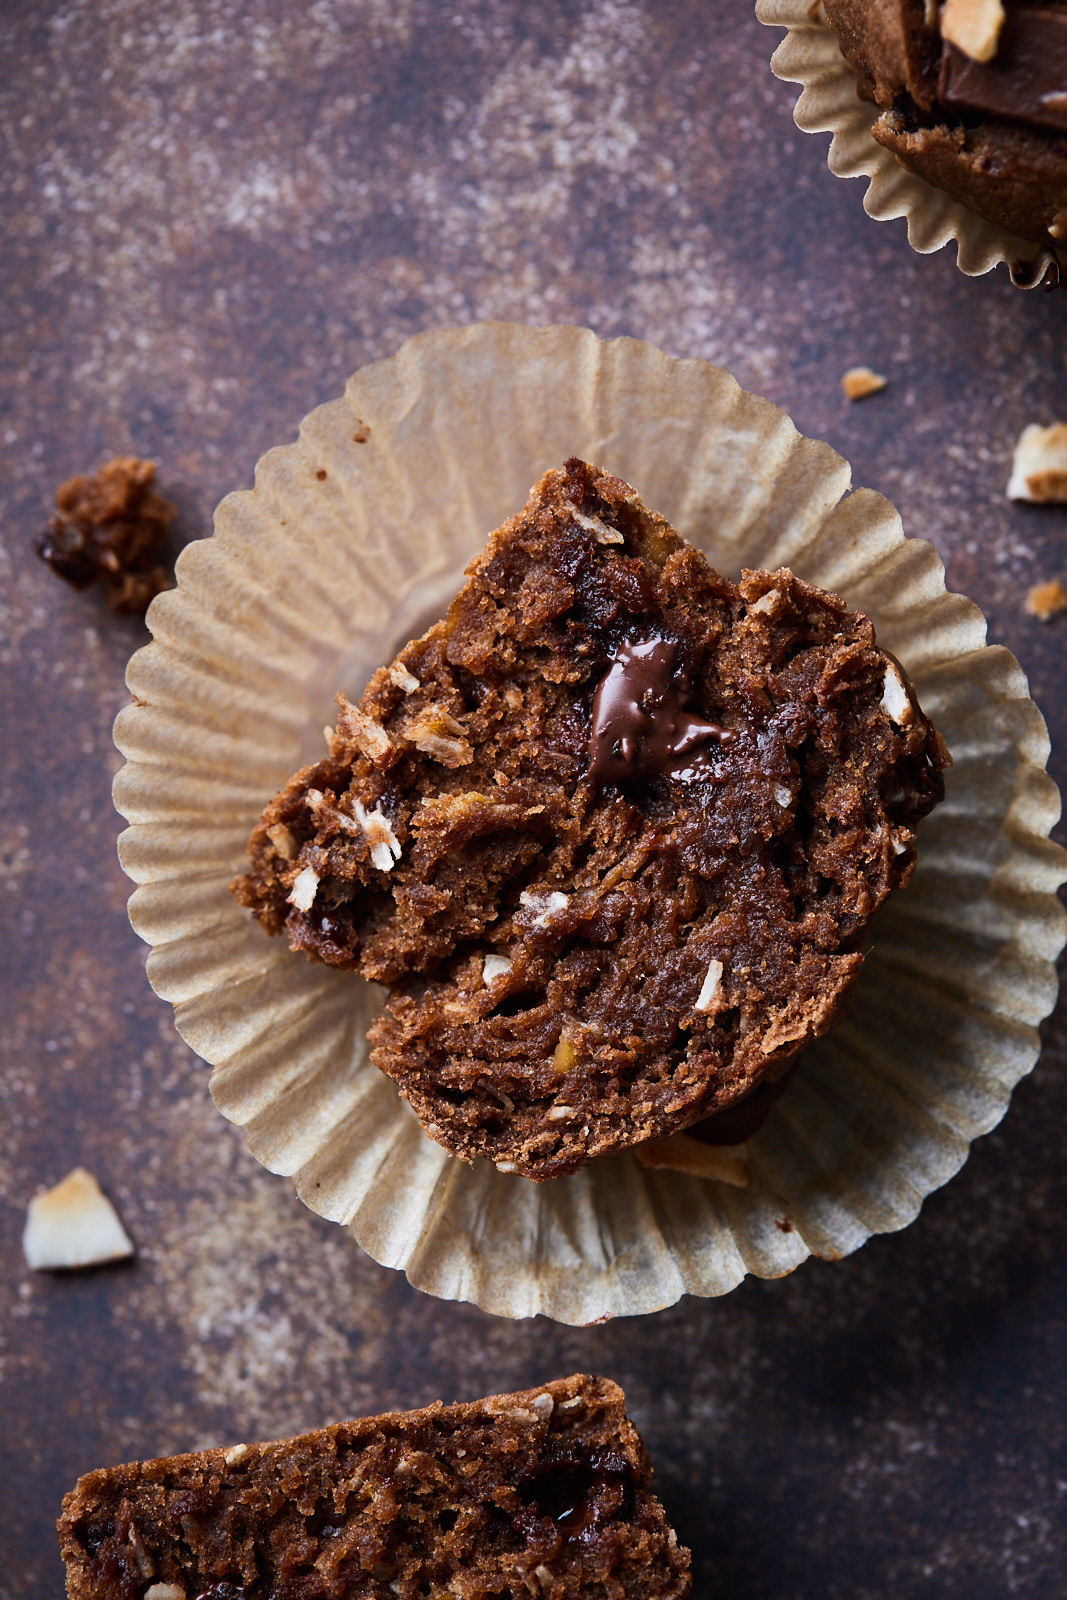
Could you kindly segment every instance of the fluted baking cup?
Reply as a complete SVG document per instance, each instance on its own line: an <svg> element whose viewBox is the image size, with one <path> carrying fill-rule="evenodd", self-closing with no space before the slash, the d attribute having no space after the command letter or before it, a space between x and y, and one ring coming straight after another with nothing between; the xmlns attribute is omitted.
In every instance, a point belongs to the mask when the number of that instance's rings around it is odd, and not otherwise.
<svg viewBox="0 0 1067 1600"><path fill-rule="evenodd" d="M837 177L865 177L870 181L863 201L866 212L877 220L906 219L909 244L917 253L930 254L955 240L959 270L970 276L980 276L1005 263L1018 287L1031 288L1040 283L1051 265L1067 272L1067 254L1061 259L1053 249L1022 238L982 218L898 163L893 153L875 141L870 131L882 108L859 98L856 78L825 18L820 0L756 0L756 15L762 23L788 30L770 60L776 77L803 86L793 113L797 126L807 133L831 132L828 166Z"/></svg>
<svg viewBox="0 0 1067 1600"><path fill-rule="evenodd" d="M1052 1008L1065 919L1056 896L1067 856L1046 837L1059 812L1044 725L1011 654L985 645L984 619L969 600L945 592L942 564L929 544L904 539L897 512L875 492L851 489L848 463L716 367L624 339L603 343L583 328L488 325L423 334L350 380L344 397L311 413L295 442L262 458L252 491L230 495L217 510L214 536L183 551L176 589L155 599L147 617L155 640L133 657L127 678L134 702L118 716L115 739L127 760L115 783L116 804L131 824L120 840L121 862L136 884L130 920L151 947L147 973L191 1046L215 1066L211 1093L265 1167L291 1177L301 1198L320 1215L349 1226L360 1246L428 1292L513 1317L541 1312L572 1324L664 1307L684 1293L722 1295L746 1275L782 1276L811 1254L842 1257L874 1233L902 1227L965 1160L969 1141L994 1126L1038 1052L1037 1024ZM881 644L901 658L954 756L944 804L920 826L916 878L880 913L849 1019L806 1053L763 1129L741 1149L730 1184L643 1165L627 1152L541 1185L448 1157L369 1061L364 1037L382 992L354 975L311 963L262 931L226 891L262 807L298 765L319 754L337 688L358 697L371 670L441 609L490 531L522 506L533 481L574 453L625 478L724 572L785 565L872 615Z"/></svg>

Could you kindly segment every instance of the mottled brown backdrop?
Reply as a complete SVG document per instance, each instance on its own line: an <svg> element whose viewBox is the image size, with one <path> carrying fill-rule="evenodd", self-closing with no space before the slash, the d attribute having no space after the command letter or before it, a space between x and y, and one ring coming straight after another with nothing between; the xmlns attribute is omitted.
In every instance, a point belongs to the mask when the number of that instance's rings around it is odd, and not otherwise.
<svg viewBox="0 0 1067 1600"><path fill-rule="evenodd" d="M355 370L423 328L486 318L578 322L721 363L852 459L856 481L887 493L1022 661L1052 728L1054 774L1064 779L1064 627L1024 615L1027 586L1067 571L1067 511L1013 507L1003 496L1012 441L1023 424L1067 413L1067 297L962 278L949 255L913 256L900 225L869 222L858 185L829 177L823 138L800 135L767 62L774 40L737 0L6 0L0 11L0 156L3 746L0 829L4 963L0 1167L0 1597L43 1600L62 1591L53 1524L62 1492L87 1467L221 1441L285 1433L365 1410L475 1395L586 1367L622 1380L655 1457L662 1494L696 1557L697 1595L746 1600L1060 1600L1067 1557L1064 1015L1052 1019L1043 1060L995 1132L904 1234L877 1239L842 1264L811 1262L782 1283L747 1282L730 1297L585 1330L506 1322L419 1295L298 1204L287 1182L260 1170L208 1099L207 1076L148 987L116 857L111 721L124 700L123 667L146 633L58 583L29 550L58 482L118 451L151 455L179 507L182 540L208 533L213 506ZM137 1264L69 1278L29 1274L19 1246L27 1198L81 1161L97 1172L138 1244ZM837 380L856 361L890 376L885 394L849 408Z"/></svg>

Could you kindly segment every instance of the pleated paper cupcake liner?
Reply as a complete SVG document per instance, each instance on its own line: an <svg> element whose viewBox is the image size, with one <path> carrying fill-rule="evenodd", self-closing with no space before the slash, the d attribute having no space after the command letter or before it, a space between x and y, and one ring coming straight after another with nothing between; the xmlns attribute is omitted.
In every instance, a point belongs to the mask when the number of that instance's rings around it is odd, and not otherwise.
<svg viewBox="0 0 1067 1600"><path fill-rule="evenodd" d="M982 614L945 588L942 564L929 544L904 538L897 512L875 492L850 489L850 468L828 445L802 437L783 413L707 362L676 360L632 339L602 343L582 328L488 325L426 333L350 380L344 397L311 413L294 444L267 453L251 490L222 501L214 535L182 553L176 589L154 600L148 621L155 640L134 657L127 676L134 703L118 716L115 739L127 760L115 783L134 929L152 946L147 973L189 1044L215 1067L210 1087L221 1112L244 1129L251 1152L321 1215L349 1227L363 1249L428 1292L512 1317L541 1313L572 1324L662 1308L683 1294L722 1295L750 1272L769 1278L789 1272L810 1254L841 1257L875 1233L902 1227L965 1160L970 1140L994 1127L1038 1052L1037 1024L1052 1008L1065 919L1056 895L1067 857L1048 839L1060 802L1046 771L1047 733L1009 652L986 646ZM573 453L625 478L724 572L785 565L871 614L881 643L902 660L954 756L945 803L919 828L917 875L872 924L872 943L848 1021L810 1048L760 1133L728 1154L723 1182L641 1164L627 1152L541 1185L448 1157L368 1059L365 1037L382 992L357 976L310 962L261 930L227 892L261 809L298 766L319 754L337 688L357 698L373 668L441 611L490 531L522 506L533 481Z"/></svg>
<svg viewBox="0 0 1067 1600"><path fill-rule="evenodd" d="M1005 263L1017 287L1035 288L1054 264L1067 272L1067 257L983 219L898 163L893 153L877 143L870 132L881 108L859 98L855 73L844 58L818 0L757 0L756 15L762 23L788 30L770 60L776 77L803 86L793 114L797 126L807 133L832 133L827 165L837 177L869 179L863 203L868 214L878 220L906 219L909 244L918 253L929 255L955 240L958 268L968 276L980 276Z"/></svg>

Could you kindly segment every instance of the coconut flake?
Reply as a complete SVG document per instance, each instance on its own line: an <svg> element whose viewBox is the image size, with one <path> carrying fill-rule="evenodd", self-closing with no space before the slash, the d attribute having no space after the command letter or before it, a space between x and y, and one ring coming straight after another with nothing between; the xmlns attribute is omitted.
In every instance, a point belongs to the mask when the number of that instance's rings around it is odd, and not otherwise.
<svg viewBox="0 0 1067 1600"><path fill-rule="evenodd" d="M534 920L536 926L547 926L554 915L563 910L569 905L569 896L559 891L550 891L546 895L524 890L520 895L520 905L537 913Z"/></svg>
<svg viewBox="0 0 1067 1600"><path fill-rule="evenodd" d="M881 701L882 708L897 726L903 727L911 720L912 708L907 692L896 670L890 665L887 669Z"/></svg>
<svg viewBox="0 0 1067 1600"><path fill-rule="evenodd" d="M145 1592L144 1600L187 1600L185 1589L176 1583L168 1582L153 1583Z"/></svg>
<svg viewBox="0 0 1067 1600"><path fill-rule="evenodd" d="M392 741L380 725L364 713L342 693L338 693L336 700L338 707L337 733L344 739L354 743L372 763L381 764L387 760L393 749Z"/></svg>
<svg viewBox="0 0 1067 1600"><path fill-rule="evenodd" d="M239 1464L245 1460L251 1452L248 1443L241 1443L228 1448L224 1455L224 1461L227 1466L233 1466Z"/></svg>
<svg viewBox="0 0 1067 1600"><path fill-rule="evenodd" d="M776 588L771 588L758 599L749 605L748 610L749 614L772 614L776 609L781 598L780 591Z"/></svg>
<svg viewBox="0 0 1067 1600"><path fill-rule="evenodd" d="M491 985L495 980L511 972L513 964L509 958L495 954L489 954L483 960L483 983L487 986Z"/></svg>
<svg viewBox="0 0 1067 1600"><path fill-rule="evenodd" d="M131 1257L135 1250L112 1204L102 1192L94 1176L79 1166L53 1188L36 1195L29 1204L23 1239L23 1248L27 1264L34 1270L79 1268Z"/></svg>
<svg viewBox="0 0 1067 1600"><path fill-rule="evenodd" d="M568 1119L576 1114L576 1107L562 1103L556 1103L547 1111L547 1120L554 1121Z"/></svg>
<svg viewBox="0 0 1067 1600"><path fill-rule="evenodd" d="M412 693L420 687L420 680L401 664L397 663L389 668L389 676L394 685L407 693Z"/></svg>
<svg viewBox="0 0 1067 1600"><path fill-rule="evenodd" d="M360 801L356 800L354 804L355 819L369 843L372 863L378 871L387 872L400 859L402 848L393 831L389 820L380 809L368 813Z"/></svg>
<svg viewBox="0 0 1067 1600"><path fill-rule="evenodd" d="M1036 424L1026 426L1014 449L1012 471L1006 492L1010 499L1039 503L1067 502L1067 422L1060 422L1046 428Z"/></svg>
<svg viewBox="0 0 1067 1600"><path fill-rule="evenodd" d="M535 1396L531 1402L531 1407L541 1418L546 1420L552 1415L554 1408L554 1399L549 1393L542 1393Z"/></svg>
<svg viewBox="0 0 1067 1600"><path fill-rule="evenodd" d="M774 795L777 802L781 807L786 808L789 806L792 800L792 793L791 789L784 785L779 784L774 786Z"/></svg>
<svg viewBox="0 0 1067 1600"><path fill-rule="evenodd" d="M267 828L266 833L277 852L286 860L293 860L298 852L296 841L290 830L285 824L277 823Z"/></svg>
<svg viewBox="0 0 1067 1600"><path fill-rule="evenodd" d="M598 517L589 515L580 511L572 509L571 514L580 525L593 533L597 541L602 544L624 544L624 536L620 530L606 523Z"/></svg>
<svg viewBox="0 0 1067 1600"><path fill-rule="evenodd" d="M298 910L305 913L310 910L315 898L320 879L314 867L307 866L298 873L292 885L287 901Z"/></svg>
<svg viewBox="0 0 1067 1600"><path fill-rule="evenodd" d="M713 958L710 962L697 1000L694 1009L703 1012L709 1011L717 995L724 969L723 964L720 960Z"/></svg>

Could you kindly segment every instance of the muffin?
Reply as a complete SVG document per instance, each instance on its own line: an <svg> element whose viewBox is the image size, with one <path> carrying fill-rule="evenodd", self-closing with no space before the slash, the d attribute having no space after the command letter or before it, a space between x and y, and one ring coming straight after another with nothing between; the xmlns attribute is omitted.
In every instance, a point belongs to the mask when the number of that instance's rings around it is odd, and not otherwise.
<svg viewBox="0 0 1067 1600"><path fill-rule="evenodd" d="M137 886L129 907L134 929L151 944L146 971L187 1041L213 1068L210 1091L220 1111L243 1129L251 1152L320 1215L347 1227L376 1261L404 1271L416 1287L506 1316L548 1315L573 1324L654 1310L685 1294L726 1294L748 1273L781 1277L813 1253L840 1259L873 1233L903 1227L966 1159L969 1141L996 1124L1039 1050L1038 1023L1052 1007L1065 917L1056 894L1065 856L1047 837L1059 811L1042 720L1009 653L986 647L981 613L945 588L943 567L930 545L904 536L898 515L880 495L852 487L847 462L719 369L629 340L599 341L589 330L492 324L426 333L350 380L345 395L304 419L299 438L260 461L253 491L230 496L217 510L214 537L190 544L177 564L178 587L154 601L147 620L155 639L130 662L131 703L115 724L126 765L115 781L115 802L129 821L119 856ZM915 875L873 918L847 1016L805 1048L797 1070L736 1103L770 1110L760 1130L718 1153L687 1131L653 1143L658 1158L680 1138L705 1151L701 1178L619 1148L550 1183L523 1182L483 1159L460 1162L427 1135L367 1046L388 991L355 971L294 957L285 938L269 938L229 891L267 798L324 755L322 724L336 722L338 686L355 710L373 674L445 613L470 564L544 471L575 455L630 485L729 582L782 569L869 617L954 756L943 803L921 822ZM728 709L708 701L698 714L724 728Z"/></svg>
<svg viewBox="0 0 1067 1600"><path fill-rule="evenodd" d="M941 9L925 0L823 0L827 19L858 79L861 93L881 109L871 134L906 167L983 218L1023 238L1051 246L1067 242L1067 0L1004 0L949 0Z"/></svg>
<svg viewBox="0 0 1067 1600"><path fill-rule="evenodd" d="M430 1595L494 1595L517 1600L641 1596L645 1600L682 1600L690 1593L690 1552L680 1546L654 1493L647 1451L626 1413L624 1392L609 1380L579 1375L527 1391L332 1425L295 1439L214 1449L89 1472L65 1498L58 1526L70 1600L193 1600L300 1595L302 1600L414 1600Z"/></svg>
<svg viewBox="0 0 1067 1600"><path fill-rule="evenodd" d="M501 1171L554 1179L609 1151L668 1137L781 1077L804 1044L826 1032L840 1015L862 967L861 941L870 915L914 872L916 823L942 798L946 753L899 666L877 648L870 620L785 570L726 581L624 482L574 458L535 484L526 507L493 534L444 619L375 673L358 707L344 699L328 758L298 772L268 807L250 840L251 872L233 885L238 899L295 950L388 985L390 996L371 1032L372 1060L393 1078L431 1136L464 1161L486 1155Z"/></svg>

